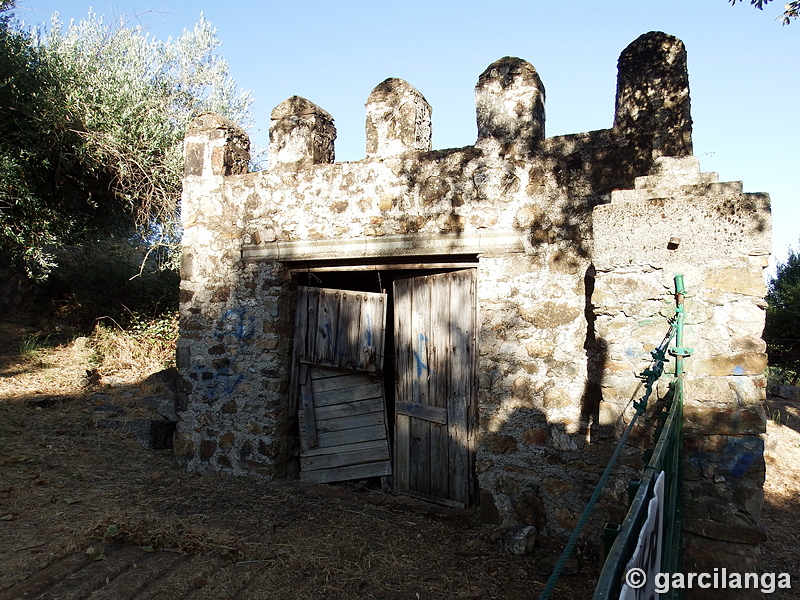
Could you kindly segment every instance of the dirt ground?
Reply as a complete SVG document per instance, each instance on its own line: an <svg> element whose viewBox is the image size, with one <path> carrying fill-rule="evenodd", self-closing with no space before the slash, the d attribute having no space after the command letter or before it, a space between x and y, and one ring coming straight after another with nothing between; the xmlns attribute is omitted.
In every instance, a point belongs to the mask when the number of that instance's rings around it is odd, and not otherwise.
<svg viewBox="0 0 800 600"><path fill-rule="evenodd" d="M316 486L293 482L262 482L250 478L195 476L175 466L170 450L147 450L120 432L93 425L92 415L98 407L110 404L134 407L138 398L153 394L153 384L134 368L97 372L87 339L50 339L45 346L20 354L21 345L36 329L18 321L0 323L0 598L196 599L339 598L432 599L439 598L504 599L537 598L564 541L539 540L532 556L512 556L501 547L497 528L480 525L474 513L429 505L403 496L348 485ZM800 411L789 402L770 404L764 520L770 539L762 548L762 568L799 576L800 538L796 526L800 512ZM562 577L555 598L590 598L597 573L596 557L587 554L578 561L578 574Z"/></svg>

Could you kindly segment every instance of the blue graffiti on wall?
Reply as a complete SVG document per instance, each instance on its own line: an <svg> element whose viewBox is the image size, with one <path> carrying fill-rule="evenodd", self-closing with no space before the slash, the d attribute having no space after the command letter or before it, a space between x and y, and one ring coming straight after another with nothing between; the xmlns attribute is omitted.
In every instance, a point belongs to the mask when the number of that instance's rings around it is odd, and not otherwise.
<svg viewBox="0 0 800 600"><path fill-rule="evenodd" d="M217 323L215 334L219 335L224 335L233 334L237 340L244 340L251 339L255 332L254 318L248 314L246 308L239 308L235 309L229 309Z"/></svg>
<svg viewBox="0 0 800 600"><path fill-rule="evenodd" d="M228 309L217 321L213 330L213 337L222 342L228 341L226 350L228 354L241 354L247 352L247 347L255 334L255 318L248 313L246 308ZM233 394L246 377L244 373L234 374L229 365L216 367L213 371L204 371L203 378L207 376L213 378L205 393L205 399L210 400Z"/></svg>

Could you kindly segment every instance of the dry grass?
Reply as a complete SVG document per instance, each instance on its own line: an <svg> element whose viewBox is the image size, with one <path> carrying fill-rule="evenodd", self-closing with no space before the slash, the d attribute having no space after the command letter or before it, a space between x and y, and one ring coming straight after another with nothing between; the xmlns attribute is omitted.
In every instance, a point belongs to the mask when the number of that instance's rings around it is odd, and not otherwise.
<svg viewBox="0 0 800 600"><path fill-rule="evenodd" d="M202 578L202 597L227 598L427 598L508 599L535 596L541 589L561 544L544 542L533 556L512 557L501 548L495 528L481 526L473 513L435 507L409 498L346 485L316 486L292 482L266 482L245 478L198 476L176 467L170 451L148 451L118 432L93 426L91 416L98 403L131 406L138 397L151 393L143 381L149 370L162 368L161 358L152 362L153 347L144 350L132 340L101 329L90 339L41 347L33 358L19 358L16 344L7 344L0 361L0 493L0 593L65 556L114 543L183 555L215 557ZM560 587L568 597L589 597L597 565L585 561L580 575L564 578ZM29 327L0 325L0 337L20 339ZM85 371L94 371L100 380L88 383Z"/></svg>
<svg viewBox="0 0 800 600"><path fill-rule="evenodd" d="M148 451L118 432L92 426L91 413L99 402L132 405L138 397L152 392L142 379L162 367L166 354L134 335L115 335L112 327L98 329L91 340L82 338L70 343L40 342L28 356L19 356L21 338L36 332L30 327L1 323L0 332L0 598L4 590L64 556L113 543L185 555L209 557L208 570L193 575L203 585L201 598L419 598L512 599L536 597L562 544L542 541L532 556L514 557L501 550L496 529L479 525L474 514L438 508L411 499L345 485L321 486L189 474L174 465L170 451ZM764 522L770 538L761 551L764 570L795 573L800 560L800 482L796 476L800 457L800 413L795 405L771 403L767 442ZM597 570L593 561L582 561L580 575L562 579L556 598L590 598ZM100 380L87 382L86 371L94 371Z"/></svg>
<svg viewBox="0 0 800 600"><path fill-rule="evenodd" d="M99 363L97 371L99 376L106 379L110 377L127 382L135 381L141 379L143 374L150 374L174 365L174 351L178 330L178 314L172 314L162 318L151 320L135 320L131 327L123 329L115 322L109 319L98 322L91 339L91 344L97 355Z"/></svg>

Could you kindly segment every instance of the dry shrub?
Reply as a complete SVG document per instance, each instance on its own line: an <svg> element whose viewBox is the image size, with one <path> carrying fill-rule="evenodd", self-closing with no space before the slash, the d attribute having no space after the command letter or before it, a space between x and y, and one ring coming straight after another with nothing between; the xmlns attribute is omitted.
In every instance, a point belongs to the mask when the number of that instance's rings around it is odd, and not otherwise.
<svg viewBox="0 0 800 600"><path fill-rule="evenodd" d="M165 550L188 554L213 554L240 559L244 558L244 546L231 536L226 535L217 529L179 519L138 515L129 515L129 521L106 517L101 523L94 527L91 533L104 541L124 543L154 550Z"/></svg>
<svg viewBox="0 0 800 600"><path fill-rule="evenodd" d="M175 346L178 333L178 314L173 312L157 318L146 318L134 317L130 326L124 330L114 321L109 319L98 321L92 336L92 345L96 353L98 365L97 370L102 377L113 376L124 379L135 378L174 366Z"/></svg>

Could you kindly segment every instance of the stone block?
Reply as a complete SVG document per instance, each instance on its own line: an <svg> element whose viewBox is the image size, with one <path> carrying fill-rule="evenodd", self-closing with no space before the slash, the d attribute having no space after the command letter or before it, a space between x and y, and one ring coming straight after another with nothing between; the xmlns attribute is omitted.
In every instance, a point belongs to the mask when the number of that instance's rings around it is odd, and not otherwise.
<svg viewBox="0 0 800 600"><path fill-rule="evenodd" d="M502 435L490 434L483 437L483 445L487 451L493 454L499 455L516 453L518 449L518 444L516 439L512 436Z"/></svg>
<svg viewBox="0 0 800 600"><path fill-rule="evenodd" d="M703 572L714 573L715 569L739 573L760 572L758 558L759 554L758 547L752 544L736 544L702 537L687 531L684 537L684 555L683 568L684 572ZM737 589L734 596L731 589L710 590L706 589L695 595L694 598L712 598L722 600L732 598L758 598L763 600L763 595L751 596L746 595L747 590Z"/></svg>
<svg viewBox="0 0 800 600"><path fill-rule="evenodd" d="M153 410L166 419L173 422L177 422L178 418L176 408L175 397L159 396L150 396L141 399L146 404Z"/></svg>
<svg viewBox="0 0 800 600"><path fill-rule="evenodd" d="M733 376L729 377L710 377L688 378L685 382L685 395L688 405L708 404L712 405L733 404L752 404L761 402L765 399L764 379L759 376Z"/></svg>
<svg viewBox="0 0 800 600"><path fill-rule="evenodd" d="M506 551L513 555L520 556L531 554L534 549L537 536L536 528L532 526L517 526L509 529L505 534L503 538L503 546Z"/></svg>
<svg viewBox="0 0 800 600"><path fill-rule="evenodd" d="M206 439L201 441L200 446L200 450L199 455L202 460L208 460L213 456L216 451L217 447L217 441L213 440Z"/></svg>
<svg viewBox="0 0 800 600"><path fill-rule="evenodd" d="M624 131L652 132L657 138L652 141L658 149L656 156L683 157L692 154L691 128L692 124L690 105L686 49L679 39L661 32L653 31L640 36L625 48L619 57L616 108L614 128ZM661 166L658 173L678 179L685 174L689 167L679 162L680 167Z"/></svg>
<svg viewBox="0 0 800 600"><path fill-rule="evenodd" d="M545 391L544 398L544 408L548 410L564 409L570 407L573 403L573 399L567 390L555 388L550 388Z"/></svg>
<svg viewBox="0 0 800 600"><path fill-rule="evenodd" d="M250 156L250 142L246 133L229 119L212 113L204 113L193 119L188 128L185 143L185 175L190 176L224 176L247 173Z"/></svg>
<svg viewBox="0 0 800 600"><path fill-rule="evenodd" d="M543 446L547 444L549 439L549 429L543 427L539 428L534 428L523 431L523 440L526 444L530 445Z"/></svg>
<svg viewBox="0 0 800 600"><path fill-rule="evenodd" d="M766 294L767 290L763 275L761 270L748 269L746 265L739 267L724 267L710 271L706 277L705 286L715 291L754 296L758 298L763 298Z"/></svg>
<svg viewBox="0 0 800 600"><path fill-rule="evenodd" d="M767 364L767 354L758 352L749 352L726 356L720 356L701 359L691 359L690 369L693 374L700 375L720 376L733 375L760 375L765 371Z"/></svg>
<svg viewBox="0 0 800 600"><path fill-rule="evenodd" d="M618 424L625 409L624 404L615 402L601 401L599 407L599 424L602 426L614 426ZM606 389L604 388L604 398Z"/></svg>
<svg viewBox="0 0 800 600"><path fill-rule="evenodd" d="M759 335L753 334L733 338L730 343L731 350L738 353L762 353L766 352L766 343Z"/></svg>
<svg viewBox="0 0 800 600"><path fill-rule="evenodd" d="M334 144L336 133L333 117L323 109L307 99L297 96L292 96L275 107L271 113L270 142L269 146L270 166L283 165L292 165L296 166L333 163L335 155Z"/></svg>
<svg viewBox="0 0 800 600"><path fill-rule="evenodd" d="M706 435L758 435L766 432L766 415L763 407L759 404L739 406L716 406L685 404L684 409L684 426L685 430Z"/></svg>
<svg viewBox="0 0 800 600"><path fill-rule="evenodd" d="M571 323L582 316L582 309L576 306L568 304L550 301L546 301L531 308L520 308L520 315L522 319L530 323L535 327L539 329L551 329L555 327L563 326Z"/></svg>
<svg viewBox="0 0 800 600"><path fill-rule="evenodd" d="M191 435L184 432L176 431L173 437L173 449L176 459L180 462L185 462L194 458L196 453L196 447Z"/></svg>

